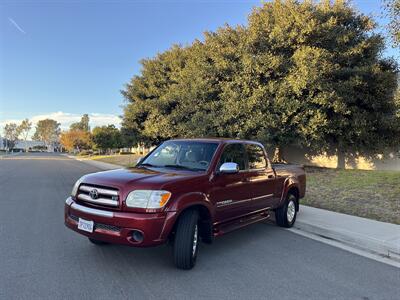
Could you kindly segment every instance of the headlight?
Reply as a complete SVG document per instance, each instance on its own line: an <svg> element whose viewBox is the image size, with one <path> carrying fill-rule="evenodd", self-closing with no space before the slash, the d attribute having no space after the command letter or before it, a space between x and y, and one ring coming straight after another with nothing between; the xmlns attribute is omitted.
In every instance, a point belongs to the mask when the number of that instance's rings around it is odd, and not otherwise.
<svg viewBox="0 0 400 300"><path fill-rule="evenodd" d="M72 197L75 197L78 191L79 186L82 182L85 176L83 176L77 180L73 187L71 194Z"/></svg>
<svg viewBox="0 0 400 300"><path fill-rule="evenodd" d="M163 190L135 190L130 192L126 200L126 205L129 207L143 208L152 209L163 208L170 198L171 197L171 193L167 191Z"/></svg>

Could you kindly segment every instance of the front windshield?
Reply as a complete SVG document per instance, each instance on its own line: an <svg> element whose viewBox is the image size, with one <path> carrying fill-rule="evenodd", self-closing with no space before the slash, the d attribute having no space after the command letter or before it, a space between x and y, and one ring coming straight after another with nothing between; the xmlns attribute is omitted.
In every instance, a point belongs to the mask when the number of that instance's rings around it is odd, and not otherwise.
<svg viewBox="0 0 400 300"><path fill-rule="evenodd" d="M192 170L206 170L210 164L213 156L218 146L218 143L213 143L194 141L166 141L161 145L144 160L140 164L139 166L161 167L170 168L176 168Z"/></svg>

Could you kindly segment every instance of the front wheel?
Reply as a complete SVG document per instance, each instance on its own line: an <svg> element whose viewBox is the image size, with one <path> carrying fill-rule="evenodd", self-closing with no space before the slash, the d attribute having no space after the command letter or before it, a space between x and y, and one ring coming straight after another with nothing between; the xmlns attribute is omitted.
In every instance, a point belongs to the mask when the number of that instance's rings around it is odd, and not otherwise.
<svg viewBox="0 0 400 300"><path fill-rule="evenodd" d="M174 242L174 261L177 268L187 270L193 268L196 262L199 240L199 233L198 222L199 216L197 210L190 210L183 212L178 221Z"/></svg>
<svg viewBox="0 0 400 300"><path fill-rule="evenodd" d="M279 226L289 228L293 226L295 222L297 214L296 206L297 198L292 194L288 194L287 198L284 204L275 211L275 214L276 222Z"/></svg>

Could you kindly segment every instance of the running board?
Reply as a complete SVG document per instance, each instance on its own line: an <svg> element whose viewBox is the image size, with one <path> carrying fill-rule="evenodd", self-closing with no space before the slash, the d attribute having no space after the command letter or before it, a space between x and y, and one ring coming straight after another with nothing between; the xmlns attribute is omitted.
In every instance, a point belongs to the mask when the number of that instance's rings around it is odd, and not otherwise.
<svg viewBox="0 0 400 300"><path fill-rule="evenodd" d="M223 235L227 233L246 226L255 223L265 220L270 218L270 215L268 211L263 212L239 218L228 222L220 224L214 227L213 233L215 237Z"/></svg>

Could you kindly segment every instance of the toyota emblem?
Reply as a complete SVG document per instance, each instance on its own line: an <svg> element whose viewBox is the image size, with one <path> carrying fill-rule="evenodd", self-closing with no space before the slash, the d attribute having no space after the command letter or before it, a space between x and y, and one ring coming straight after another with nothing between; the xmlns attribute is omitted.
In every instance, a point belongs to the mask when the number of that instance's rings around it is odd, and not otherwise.
<svg viewBox="0 0 400 300"><path fill-rule="evenodd" d="M97 189L92 189L89 193L90 197L93 199L97 199L98 197L98 193Z"/></svg>

